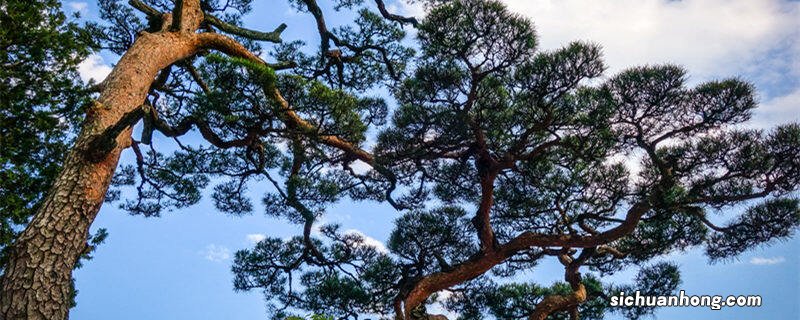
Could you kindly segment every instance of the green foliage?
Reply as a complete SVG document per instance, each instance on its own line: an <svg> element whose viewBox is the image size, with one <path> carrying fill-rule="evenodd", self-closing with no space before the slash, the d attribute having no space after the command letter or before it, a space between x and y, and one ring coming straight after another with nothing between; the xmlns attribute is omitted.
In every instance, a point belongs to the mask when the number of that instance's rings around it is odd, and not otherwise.
<svg viewBox="0 0 800 320"><path fill-rule="evenodd" d="M502 319L527 317L546 296L570 294L577 280L587 288L588 298L577 309L584 319L602 319L605 313L617 311L632 319L652 314L652 309L611 310L604 298L617 291L636 289L655 294L670 293L681 283L675 265L661 263L642 268L633 285L625 286L600 282L599 276L639 266L674 252L704 245L711 260L732 257L754 247L791 236L799 224L797 201L791 197L800 182L800 125L790 124L767 131L737 129L757 105L753 85L736 78L686 85L687 71L675 65L649 65L606 76L600 45L576 41L553 51L540 51L532 23L494 0L422 1L429 11L417 30L418 53L407 46L403 25L365 8L367 0L336 0L334 10L353 10L354 22L329 29L317 1L291 0L292 7L316 20L320 43L288 41L273 46L271 58L296 67L279 71L261 63L204 52L169 68L148 97L162 133L178 142L171 155L158 151L145 132L134 144L137 164L120 169L114 185L135 189L137 197L123 202L123 208L149 217L197 203L207 187L218 210L239 216L256 210L247 190L268 190L261 199L266 214L302 226L303 235L288 239L267 238L248 250L238 251L232 268L236 290L264 290L273 319L282 319L300 314L325 314L338 319L370 315L389 319L404 296L433 274L448 275L466 265L480 263L483 274L448 283L452 294L443 305L468 320L489 316ZM362 235L331 225L318 225L327 208L343 198L385 201L400 211L386 249L370 246ZM102 15L113 24L94 27L106 48L122 53L146 23L112 1L102 0ZM546 259L556 259L567 267L566 281L548 285L514 282L519 271L530 270ZM234 25L249 8L250 1L232 1L226 12L216 2L203 1L204 10L219 13ZM489 202L488 219L493 234L480 240L476 233L486 224L473 210ZM710 214L736 215L728 226L718 227L709 221ZM549 244L511 247L528 239L556 239ZM739 216L734 207L760 199L764 201ZM150 0L146 2L159 10L169 9L170 1ZM435 293L413 312L424 313L437 298ZM641 170L632 170L624 155L637 156ZM557 310L548 319L568 319L567 310ZM370 94L390 92L391 104ZM367 170L356 172L356 159L369 163ZM254 51L261 46L241 39ZM276 99L276 88L289 106Z"/></svg>
<svg viewBox="0 0 800 320"><path fill-rule="evenodd" d="M500 1L455 1L450 4L434 8L428 15L420 27L419 39L424 55L434 61L438 60L451 61L460 58L466 58L461 61L466 67L487 74L509 68L531 55L537 43L533 27L529 20L512 13Z"/></svg>
<svg viewBox="0 0 800 320"><path fill-rule="evenodd" d="M318 80L333 88L344 88L358 92L363 92L381 85L391 84L404 74L408 61L414 54L414 50L403 44L406 33L400 25L383 19L377 14L365 8L361 8L355 12L357 16L352 24L344 25L328 30L327 38L336 37L333 44L324 40L315 54L308 54L306 42L301 40L289 41L276 47L273 56L280 61L293 61L296 65L292 72L305 78ZM346 0L339 3L336 8L351 8L362 5L364 1L352 1ZM290 0L295 8L302 12L308 12L306 1ZM326 47L335 51L327 52Z"/></svg>
<svg viewBox="0 0 800 320"><path fill-rule="evenodd" d="M158 216L164 209L174 207L180 208L189 206L198 202L201 197L201 190L208 185L209 179L206 175L196 172L204 169L209 170L215 170L226 165L236 165L240 158L222 156L215 158L201 156L202 153L182 152L177 152L172 156L168 157L153 150L151 150L145 154L144 162L140 168L133 165L122 166L115 175L113 183L117 185L135 185L139 179L136 189L138 196L135 200L127 200L120 207L134 214L140 214L146 216ZM235 201L232 199L225 199L229 201Z"/></svg>
<svg viewBox="0 0 800 320"><path fill-rule="evenodd" d="M238 251L235 255L235 262L232 270L236 276L233 286L238 290L248 290L254 288L263 288L267 294L275 298L268 303L274 319L281 319L287 315L289 304L295 309L310 311L317 314L326 314L337 318L357 316L364 313L387 314L390 310L391 300L397 292L393 285L398 268L387 255L368 245L359 233L341 233L336 226L327 226L321 230L326 242L316 239L312 240L320 254L310 252L302 237L297 237L287 240L268 238L258 243L254 249ZM298 282L307 290L297 292L290 287L296 267L303 270Z"/></svg>
<svg viewBox="0 0 800 320"><path fill-rule="evenodd" d="M653 212L652 216L648 216L632 234L619 240L616 245L629 255L622 261L640 263L671 252L684 250L688 248L702 244L705 240L708 229L702 222L686 212L674 211L675 212L665 211L661 212Z"/></svg>
<svg viewBox="0 0 800 320"><path fill-rule="evenodd" d="M248 69L255 74L255 78L253 80L261 84L270 91L275 88L276 76L275 71L267 65L239 57L229 57L216 54L210 54L205 56L206 60L213 63L228 63L244 67Z"/></svg>
<svg viewBox="0 0 800 320"><path fill-rule="evenodd" d="M77 66L89 53L94 43L84 29L62 12L60 2L53 0L31 2L27 1L3 0L0 4L0 90L0 266L5 266L8 246L28 222L39 206L52 182L60 171L60 164L66 156L74 132L82 116L82 106L87 105L89 95L77 73Z"/></svg>
<svg viewBox="0 0 800 320"><path fill-rule="evenodd" d="M543 286L532 283L516 283L498 284L482 279L465 287L463 292L455 293L445 300L445 306L450 310L459 313L458 319L483 319L487 318L502 319L518 319L528 317L535 309L536 305L546 297L552 295L570 295L573 291L568 283L556 282L549 286ZM578 308L582 319L601 320L609 309L608 304L603 297L605 293L615 289L604 287L600 280L593 277L587 277L582 281L587 291L587 300ZM558 312L551 315L548 319L555 320L565 320L570 318L566 312Z"/></svg>
<svg viewBox="0 0 800 320"><path fill-rule="evenodd" d="M468 219L467 214L463 209L455 207L444 207L426 211L410 211L395 221L395 228L390 235L388 245L392 252L401 257L422 266L432 266L430 261L435 261L435 268L426 271L448 270L451 264L462 262L468 258L468 254L475 250L476 245L471 237L474 233L474 229Z"/></svg>
<svg viewBox="0 0 800 320"><path fill-rule="evenodd" d="M610 309L605 297L620 290L638 290L652 294L669 294L681 283L676 266L660 262L641 269L634 285L622 286L602 282L596 277L640 266L671 253L705 245L712 260L734 256L759 245L791 236L798 225L796 201L788 196L799 188L800 126L793 123L768 132L735 129L749 119L756 104L754 86L739 79L711 81L692 87L686 85L687 71L675 65L638 66L600 80L605 68L599 45L579 41L549 52L538 51L533 25L495 1L426 1L430 11L417 30L420 50L412 64L415 68L388 86L397 102L387 125L380 128L372 153L375 157L374 169L364 174L336 170L342 163L335 160L325 163L325 174L312 174L311 166L320 165L312 143L290 148L313 160L300 166L293 177L288 159L281 172L298 195L295 202L279 193L265 196L268 211L308 227L323 215L325 207L346 194L355 199L385 200L403 211L390 236L387 253L363 252L343 260L326 246L348 244L332 229L322 238L308 236L285 242L271 240L269 251L290 253L299 263L292 265L283 256L268 255L261 246L238 253L234 266L237 289L267 288L276 310L303 310L347 317L372 313L387 318L393 315L392 302L431 274L450 274L455 268L482 260L476 228L481 222L471 213L489 194L492 201L489 217L497 247L529 235L594 238L626 225L628 212L639 206L647 208L628 232L599 242L595 248L548 246L522 248L481 276L449 286L453 291L444 306L465 319L483 318L514 319L526 317L545 296L571 294L570 284L543 285L514 282L518 271L531 269L547 258L579 263L587 272L576 275L587 288L588 299L578 307L583 319L602 319L606 312L621 312L626 317L639 318L653 313L650 308ZM333 87L347 83L348 71L338 82L325 75L312 76L316 60L299 54L300 43L279 46L277 58L299 58L302 77L278 77L277 86L294 100L299 111L319 104L347 127L338 129L338 135L360 143L364 137L354 134L371 128L364 116L346 115L338 110L359 110ZM706 216L718 212L735 215L735 205L766 197L765 204L755 206L723 228L712 225ZM641 172L633 172L619 155L640 155ZM314 125L322 130L335 126L311 117ZM568 319L567 310L559 310L547 319ZM424 312L437 298L430 296L416 312ZM287 285L292 277L302 279L300 287ZM344 1L339 8L360 5L360 1ZM306 252L319 246L320 256ZM352 125L360 118L365 127ZM490 194L484 182L492 181Z"/></svg>
<svg viewBox="0 0 800 320"><path fill-rule="evenodd" d="M333 320L333 317L324 315L316 314L312 314L306 317L296 316L291 316L284 318L287 320Z"/></svg>
<svg viewBox="0 0 800 320"><path fill-rule="evenodd" d="M723 228L727 231L715 234L708 240L707 254L713 261L732 257L750 248L769 243L778 239L784 239L793 235L800 222L800 199L775 199L764 202L748 208L746 212Z"/></svg>
<svg viewBox="0 0 800 320"><path fill-rule="evenodd" d="M681 282L680 274L678 268L675 264L664 262L661 262L643 267L636 276L634 284L630 285L621 286L617 288L612 288L613 293L610 295L615 295L621 291L628 295L633 295L635 291L639 291L641 296L667 296L674 295ZM619 313L632 320L646 318L652 315L655 310L655 307L616 307L614 311Z"/></svg>
<svg viewBox="0 0 800 320"><path fill-rule="evenodd" d="M179 112L169 111L159 112L160 118L170 126L180 127L189 123L201 125L224 141L235 141L235 147L196 147L181 145L179 150L170 155L161 154L151 145L149 150L141 150L137 164L125 166L117 173L113 183L118 189L112 191L111 195L118 195L124 187L134 187L138 197L124 201L122 208L134 214L157 216L174 208L181 208L195 204L213 177L222 177L223 181L213 186L212 198L217 208L224 212L238 215L251 213L253 205L245 193L249 183L262 177L273 178L276 169L280 175L289 176L295 158L290 150L283 152L279 144L292 144L291 135L300 135L308 137L336 136L357 145L365 141L367 129L371 126L383 124L387 111L385 100L375 97L355 94L349 90L331 88L320 81L289 74L277 74L271 67L239 58L208 54L199 70L212 90L184 98L169 94L165 103L179 103L182 107ZM266 194L263 201L269 215L286 217L295 222L303 222L306 216L301 211L309 209L319 216L327 203L335 202L341 195L343 186L353 179L340 170L321 171L323 165L331 161L351 161L334 154L342 151L302 143L301 147L305 153L300 171L296 176L282 181L294 190L297 199L287 199L285 194ZM313 130L287 127L284 121L286 109L271 97L273 88L278 88L295 113L312 126ZM300 207L296 201L307 202Z"/></svg>

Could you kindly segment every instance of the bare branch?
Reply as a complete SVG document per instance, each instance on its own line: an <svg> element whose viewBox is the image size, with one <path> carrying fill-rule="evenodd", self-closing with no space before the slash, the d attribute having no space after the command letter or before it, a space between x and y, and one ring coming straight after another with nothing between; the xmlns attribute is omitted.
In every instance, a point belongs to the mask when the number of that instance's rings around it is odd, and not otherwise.
<svg viewBox="0 0 800 320"><path fill-rule="evenodd" d="M129 0L129 4L136 9L144 13L148 16L154 18L160 18L162 14L163 13L139 0Z"/></svg>
<svg viewBox="0 0 800 320"><path fill-rule="evenodd" d="M552 313L558 311L567 309L578 305L586 300L587 294L585 286L581 283L579 283L576 288L574 288L572 293L568 295L551 295L546 297L536 305L534 312L527 318L530 320L544 320Z"/></svg>
<svg viewBox="0 0 800 320"><path fill-rule="evenodd" d="M175 4L173 8L172 15L172 22L170 28L171 31L177 31L181 30L183 5L184 0L174 0Z"/></svg>
<svg viewBox="0 0 800 320"><path fill-rule="evenodd" d="M113 149L117 147L117 137L125 130L131 127L142 118L145 113L146 106L143 105L123 115L119 121L113 125L107 128L101 133L97 135L86 144L84 156L89 162L97 163L103 160ZM95 102L94 108L102 107Z"/></svg>
<svg viewBox="0 0 800 320"><path fill-rule="evenodd" d="M262 32L240 27L227 23L212 15L206 13L205 18L206 22L216 27L220 30L224 32L244 37L249 39L265 41L276 43L282 42L280 36L283 31L287 28L287 24L281 24L273 32Z"/></svg>
<svg viewBox="0 0 800 320"><path fill-rule="evenodd" d="M225 140L212 130L210 125L203 120L193 117L187 117L175 126L171 126L161 119L157 118L155 112L149 112L147 116L151 117L152 128L160 132L168 137L177 137L185 134L195 126L206 141L219 148L224 149L247 146L252 144L262 132L254 130L248 130L247 134L242 138L231 140Z"/></svg>
<svg viewBox="0 0 800 320"><path fill-rule="evenodd" d="M187 61L187 62L180 65L186 69L195 82L198 84L205 94L210 94L211 90L207 83L202 78L200 74L197 70L192 64L192 63Z"/></svg>
<svg viewBox="0 0 800 320"><path fill-rule="evenodd" d="M410 24L417 28L418 24L417 18L411 17L406 17L391 13L386 9L385 4L383 0L375 0L377 6L380 12L383 17L389 20L400 22L402 24Z"/></svg>

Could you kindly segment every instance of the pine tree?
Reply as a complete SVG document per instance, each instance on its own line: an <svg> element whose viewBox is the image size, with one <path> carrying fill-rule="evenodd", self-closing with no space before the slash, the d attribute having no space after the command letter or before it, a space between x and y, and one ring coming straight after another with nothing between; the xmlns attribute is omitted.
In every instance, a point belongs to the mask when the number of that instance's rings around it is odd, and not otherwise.
<svg viewBox="0 0 800 320"><path fill-rule="evenodd" d="M292 0L293 7L313 17L320 41L312 53L303 42L281 42L283 25L268 33L238 27L238 21L249 9L249 1L214 2L198 0L129 2L148 19L142 21L128 6L101 0L102 15L114 24L95 27L105 47L124 55L102 86L99 98L88 108L84 125L49 196L14 246L0 292L0 318L66 319L65 300L70 272L86 244L88 230L112 183L137 193L121 205L134 214L151 216L196 203L207 187L219 211L242 215L255 210L246 188L260 181L273 187L262 199L268 214L303 226L303 234L291 239L269 238L236 255L234 287L239 290L263 289L276 319L307 311L346 319L372 315L400 319L442 319L425 311L441 292L451 291L446 306L464 317L597 319L610 310L605 298L629 286L601 282L600 276L644 264L634 287L656 295L673 291L681 281L676 265L647 262L666 253L704 245L711 260L723 260L760 245L791 236L799 224L798 201L792 197L800 178L800 124L785 125L766 131L737 129L757 106L752 85L734 78L687 87L685 70L672 64L634 68L600 80L605 68L599 45L577 42L554 51L540 52L531 22L508 11L500 2L482 0L428 1L429 12L423 21L388 13L383 1L340 0L333 9L355 13L354 24L330 29L316 0ZM311 233L328 206L342 199L384 201L403 214L396 222L386 252L366 245L363 237L328 224ZM532 270L542 259L555 259L564 265L564 282L549 287L509 281L521 270ZM178 151L166 155L156 150L154 135L175 139ZM641 172L630 172L617 156L642 153ZM404 41L404 26L417 28L417 54ZM116 168L121 151L130 146L136 164ZM736 215L728 225L715 225L709 217L719 212ZM397 107L374 95L375 89L389 89ZM263 43L274 43L269 64L260 58ZM645 316L651 309L626 309L629 317ZM377 130L377 142L369 147L366 142L369 129ZM142 136L131 136L131 126L141 122ZM365 174L353 168L357 161L371 167ZM750 207L738 215L731 208L742 203ZM199 135L201 144L181 141ZM361 7L376 4L378 13ZM109 191L112 200L122 193Z"/></svg>
<svg viewBox="0 0 800 320"><path fill-rule="evenodd" d="M107 191L113 179L120 186L136 180L138 198L122 205L133 213L151 216L170 208L187 206L198 201L200 190L208 184L207 174L229 177L230 181L213 187L222 211L243 212L248 203L240 197L224 197L243 191L244 183L262 175L276 165L277 136L303 137L324 135L320 130L331 130L337 135L321 137L323 143L338 147L353 146L363 138L365 129L387 111L383 100L363 94L368 88L398 77L412 51L398 44L405 32L391 21L415 21L388 13L382 1L377 1L382 16L367 10L358 11L355 28L320 29L324 44L316 55L299 55L299 42L276 45L278 63L267 63L259 57L261 43L280 43L285 24L268 33L238 27L240 17L250 10L250 1L130 1L129 6L113 1L100 1L101 15L108 23L91 25L90 30L103 47L122 56L109 76L94 88L100 92L95 99L88 101L49 98L64 105L64 110L83 118L81 128L72 142L64 138L64 128L52 128L61 134L53 140L70 146L61 166L51 173L52 186L41 202L18 201L18 205L36 213L8 250L0 292L0 319L66 319L73 295L71 272L99 238L89 236L88 230L104 201L116 199L118 193ZM197 132L209 145L195 148L180 144L181 151L165 158L151 144L154 131L175 140L191 131ZM72 58L64 63L64 78L74 74L74 65L86 55L82 50L72 55L53 38L42 37L39 50L52 50ZM19 36L14 27L32 23L36 9L16 19L4 19L3 41ZM117 169L120 153L129 147L137 157L137 165ZM40 67L12 54L3 63L11 66ZM307 99L308 108L290 106L287 99ZM131 137L132 126L140 122L144 129L141 137ZM285 96L277 87L278 80L288 87ZM14 220L12 229L25 224L25 218ZM3 10L24 10L20 5L8 5ZM18 114L28 110L14 106L7 109ZM316 61L313 65L298 66L303 59ZM360 4L352 1L342 5L345 9ZM318 20L324 23L319 7L315 8ZM278 76L273 71L294 69ZM78 96L77 88L63 91ZM32 86L22 93L44 89ZM52 2L46 9L51 11L57 3ZM11 42L4 49L17 49ZM211 52L225 54L223 59ZM7 82L16 85L13 76Z"/></svg>
<svg viewBox="0 0 800 320"><path fill-rule="evenodd" d="M77 75L77 65L88 55L94 44L89 33L61 11L59 1L26 1L8 0L0 2L0 79L0 156L0 275L6 262L8 247L41 204L42 199L58 173L69 146L70 140L81 117L81 106L88 102L89 90Z"/></svg>
<svg viewBox="0 0 800 320"><path fill-rule="evenodd" d="M341 232L336 225L323 226L319 237L304 235L291 239L267 238L251 249L237 252L233 269L237 290L264 289L275 319L310 312L341 318L373 317L403 319L439 319L443 316L427 314L427 307L438 300L464 319L602 319L607 312L619 312L632 320L652 313L652 308L612 308L606 299L620 291L638 290L647 295L671 294L681 282L678 268L672 263L652 263L653 258L694 247L704 247L711 262L729 259L747 250L791 236L800 224L799 200L794 197L800 178L800 124L783 125L766 131L741 129L757 106L753 85L735 78L687 86L687 71L675 65L654 65L632 68L601 79L605 68L599 45L576 41L554 51L540 51L531 21L510 12L499 1L463 1L431 4L431 10L418 27L419 53L411 64L415 67L391 91L398 104L366 160L374 170L332 188L322 183L314 168L326 152L310 158L309 147L295 157L307 162L307 173L290 171L286 187L265 198L269 213L308 225L339 197L387 200L404 214L395 221L386 253L368 245L360 235ZM521 271L529 271L548 258L564 265L563 282L548 286L519 281ZM632 283L603 283L603 276L643 266ZM640 154L637 173L619 157ZM712 223L719 214L733 218L723 226ZM325 171L331 180L340 179L334 171Z"/></svg>

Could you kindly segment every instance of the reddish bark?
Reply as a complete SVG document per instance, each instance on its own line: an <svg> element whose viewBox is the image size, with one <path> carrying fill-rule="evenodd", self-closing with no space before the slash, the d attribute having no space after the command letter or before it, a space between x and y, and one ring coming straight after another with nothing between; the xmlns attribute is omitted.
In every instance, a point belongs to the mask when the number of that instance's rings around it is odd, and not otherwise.
<svg viewBox="0 0 800 320"><path fill-rule="evenodd" d="M161 31L152 33L142 32L102 84L100 96L89 109L81 131L59 175L39 210L13 246L0 288L0 319L67 319L70 304L72 271L81 254L86 250L88 231L101 206L123 149L129 146L131 130L127 128L114 138L108 151L98 157L88 156L91 143L120 121L123 116L142 105L154 80L161 70L196 53L202 49L216 49L229 54L261 61L236 42L220 34L195 32L204 17L197 0L185 0L180 11L180 26L171 27L171 14L163 14L163 24Z"/></svg>

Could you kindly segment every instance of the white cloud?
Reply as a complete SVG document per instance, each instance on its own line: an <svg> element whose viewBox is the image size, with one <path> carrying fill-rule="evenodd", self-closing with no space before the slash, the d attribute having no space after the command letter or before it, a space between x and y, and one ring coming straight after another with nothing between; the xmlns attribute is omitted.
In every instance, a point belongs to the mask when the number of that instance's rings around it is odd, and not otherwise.
<svg viewBox="0 0 800 320"><path fill-rule="evenodd" d="M258 234L250 234L246 235L246 240L252 244L256 244L261 241L265 239L266 239L266 235L256 233Z"/></svg>
<svg viewBox="0 0 800 320"><path fill-rule="evenodd" d="M546 49L557 48L572 40L588 40L602 45L611 71L616 71L629 66L657 63L675 63L686 66L690 71L693 79L735 75L750 68L785 68L785 63L774 64L763 61L765 55L791 47L791 52L800 53L800 47L797 43L800 38L800 3L775 0L756 1L750 0L691 0L677 1L655 0L588 1L570 0L559 1L539 0L505 0L511 9L532 18L537 28L542 47ZM800 73L799 54L792 54L790 64L795 68L793 72ZM777 70L759 70L766 73Z"/></svg>
<svg viewBox="0 0 800 320"><path fill-rule="evenodd" d="M372 170L372 166L367 163L360 160L355 160L350 164L350 168L358 175L363 175L367 173L371 170Z"/></svg>
<svg viewBox="0 0 800 320"><path fill-rule="evenodd" d="M209 244L211 245L206 246L205 250L201 252L203 254L204 258L210 261L216 262L220 262L225 261L231 258L231 253L229 249L223 246L213 244Z"/></svg>
<svg viewBox="0 0 800 320"><path fill-rule="evenodd" d="M423 4L419 1L412 3L406 0L401 0L396 3L392 3L387 6L387 10L391 12L395 12L400 15L414 17L418 19L422 19L425 15L425 9Z"/></svg>
<svg viewBox="0 0 800 320"><path fill-rule="evenodd" d="M108 74L112 71L112 67L105 63L103 59L99 54L93 54L88 56L86 60L82 61L78 66L78 71L82 80L88 82L91 78L96 82L100 82L104 80Z"/></svg>
<svg viewBox="0 0 800 320"><path fill-rule="evenodd" d="M388 253L389 251L384 244L380 241L367 235L360 231L355 229L349 229L344 232L344 234L353 234L361 236L363 238L363 242L365 246L373 247L379 252L384 253Z"/></svg>
<svg viewBox="0 0 800 320"><path fill-rule="evenodd" d="M751 258L749 262L754 265L774 265L779 264L785 262L785 258L781 256L777 257L770 258L762 257L755 257Z"/></svg>
<svg viewBox="0 0 800 320"><path fill-rule="evenodd" d="M82 14L86 13L88 9L88 3L86 2L68 2L67 5L72 11L78 12Z"/></svg>

